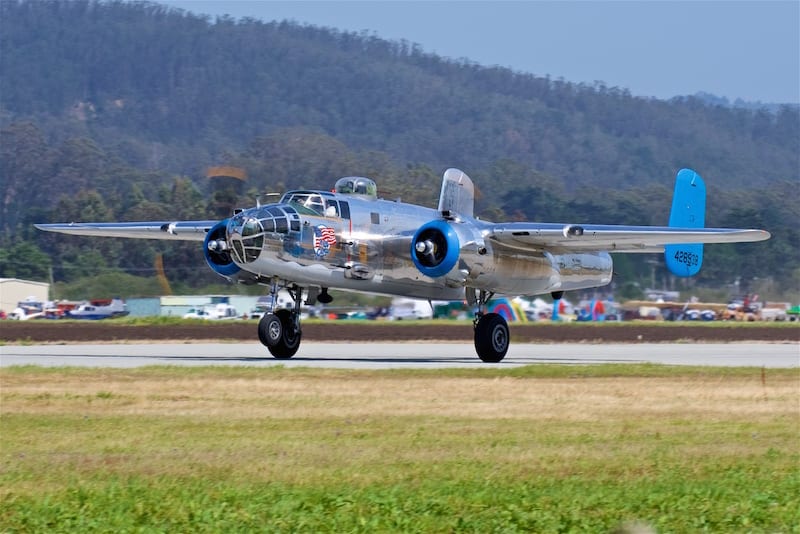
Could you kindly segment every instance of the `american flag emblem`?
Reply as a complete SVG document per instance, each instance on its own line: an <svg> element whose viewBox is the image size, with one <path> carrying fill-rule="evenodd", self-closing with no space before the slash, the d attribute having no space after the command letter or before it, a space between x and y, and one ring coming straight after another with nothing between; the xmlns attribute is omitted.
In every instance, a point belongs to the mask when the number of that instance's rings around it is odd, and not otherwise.
<svg viewBox="0 0 800 534"><path fill-rule="evenodd" d="M328 227L323 225L319 225L314 228L313 244L315 253L318 257L323 257L328 254L330 248L336 244L336 237L334 228Z"/></svg>

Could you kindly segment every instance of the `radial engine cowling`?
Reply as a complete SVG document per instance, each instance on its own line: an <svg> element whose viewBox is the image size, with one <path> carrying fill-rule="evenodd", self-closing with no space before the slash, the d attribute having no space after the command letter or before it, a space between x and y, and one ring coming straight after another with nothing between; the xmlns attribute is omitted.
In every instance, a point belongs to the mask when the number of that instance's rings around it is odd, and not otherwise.
<svg viewBox="0 0 800 534"><path fill-rule="evenodd" d="M422 225L413 236L411 243L411 255L413 263L422 274L434 278L444 276L455 267L459 259L460 243L457 233L446 220L435 220Z"/></svg>
<svg viewBox="0 0 800 534"><path fill-rule="evenodd" d="M207 234L204 241L204 255L208 265L216 273L230 280L234 280L241 269L233 260L227 247L226 234L226 228L228 223L228 219L219 222L212 227Z"/></svg>

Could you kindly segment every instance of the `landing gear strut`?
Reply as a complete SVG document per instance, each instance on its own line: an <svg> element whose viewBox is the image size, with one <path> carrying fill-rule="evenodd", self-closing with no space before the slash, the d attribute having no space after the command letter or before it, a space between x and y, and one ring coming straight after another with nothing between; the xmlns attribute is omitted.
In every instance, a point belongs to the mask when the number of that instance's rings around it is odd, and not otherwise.
<svg viewBox="0 0 800 534"><path fill-rule="evenodd" d="M474 321L474 343L477 354L482 361L489 363L496 363L502 361L506 354L509 346L510 338L507 322L502 316L496 313L485 313L486 304L492 297L494 293L467 288L466 297L468 304L477 308Z"/></svg>
<svg viewBox="0 0 800 534"><path fill-rule="evenodd" d="M303 289L295 285L288 290L294 302L293 310L283 309L274 311L278 290L278 281L273 281L271 288L272 303L269 311L259 320L258 331L259 339L268 349L273 356L278 359L288 359L295 355L299 348L302 336L300 325L300 309Z"/></svg>

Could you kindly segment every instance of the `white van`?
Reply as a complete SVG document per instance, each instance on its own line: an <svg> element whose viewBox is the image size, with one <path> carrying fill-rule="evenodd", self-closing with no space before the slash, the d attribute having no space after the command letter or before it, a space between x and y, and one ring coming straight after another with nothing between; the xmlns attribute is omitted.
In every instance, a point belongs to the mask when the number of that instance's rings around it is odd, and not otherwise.
<svg viewBox="0 0 800 534"><path fill-rule="evenodd" d="M389 318L395 320L431 319L433 316L433 310L431 305L428 300L405 298L398 297L393 299L390 307Z"/></svg>

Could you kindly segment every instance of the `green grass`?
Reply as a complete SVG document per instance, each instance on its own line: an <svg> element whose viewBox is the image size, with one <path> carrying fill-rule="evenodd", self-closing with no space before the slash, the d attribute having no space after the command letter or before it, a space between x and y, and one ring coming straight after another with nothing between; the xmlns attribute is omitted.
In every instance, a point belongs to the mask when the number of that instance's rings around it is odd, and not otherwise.
<svg viewBox="0 0 800 534"><path fill-rule="evenodd" d="M799 370L767 370L762 382L760 370L611 365L580 367L538 366L509 370L361 371L272 368L150 368L129 370L53 369L22 367L0 370L0 532L607 532L626 523L643 523L660 532L797 532L800 524Z"/></svg>

